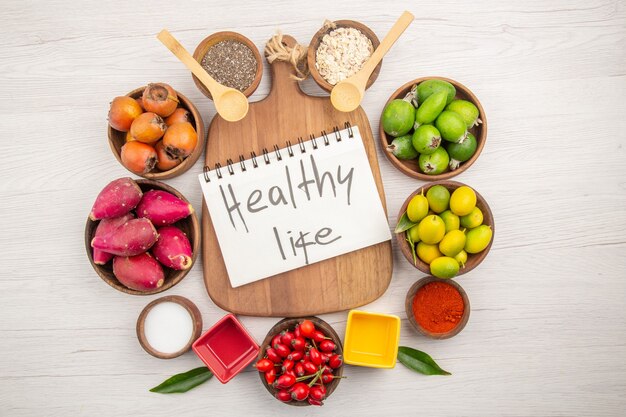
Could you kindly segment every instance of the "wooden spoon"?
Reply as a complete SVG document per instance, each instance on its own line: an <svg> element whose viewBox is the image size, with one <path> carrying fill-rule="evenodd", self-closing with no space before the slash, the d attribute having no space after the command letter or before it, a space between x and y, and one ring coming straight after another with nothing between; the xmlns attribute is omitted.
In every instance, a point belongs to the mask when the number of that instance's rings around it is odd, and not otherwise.
<svg viewBox="0 0 626 417"><path fill-rule="evenodd" d="M241 91L222 85L212 78L184 47L173 37L167 29L163 29L156 37L203 83L210 92L214 102L217 111L222 118L230 122L235 122L240 120L246 116L249 108L249 104L247 98Z"/></svg>
<svg viewBox="0 0 626 417"><path fill-rule="evenodd" d="M372 72L391 47L415 18L410 12L405 11L396 22L371 56L365 63L359 72L348 78L336 84L332 90L330 98L333 106L338 110L344 112L349 112L355 110L360 104L363 98L366 84Z"/></svg>

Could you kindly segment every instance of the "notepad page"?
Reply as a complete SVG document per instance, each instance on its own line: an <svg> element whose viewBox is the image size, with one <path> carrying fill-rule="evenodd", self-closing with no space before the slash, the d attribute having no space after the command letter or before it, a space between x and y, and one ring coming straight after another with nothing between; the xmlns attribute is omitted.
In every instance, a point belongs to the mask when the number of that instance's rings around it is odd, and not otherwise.
<svg viewBox="0 0 626 417"><path fill-rule="evenodd" d="M291 146L292 157L286 147L278 152L271 150L265 155L232 164L230 170L225 167L207 172L209 182L202 173L199 179L232 287L237 287L284 272L350 252L391 239L390 231L359 131L357 126L351 128L353 135L349 137L349 128L339 131L341 140L337 140L334 133L328 135L327 142L321 137Z"/></svg>

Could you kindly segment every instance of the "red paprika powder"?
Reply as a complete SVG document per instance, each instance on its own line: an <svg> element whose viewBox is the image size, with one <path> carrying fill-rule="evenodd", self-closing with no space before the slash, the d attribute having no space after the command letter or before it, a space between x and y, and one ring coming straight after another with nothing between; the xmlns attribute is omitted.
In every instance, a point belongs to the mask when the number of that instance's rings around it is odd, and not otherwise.
<svg viewBox="0 0 626 417"><path fill-rule="evenodd" d="M460 322L464 312L465 305L462 297L459 291L452 285L442 282L431 282L419 288L413 300L412 309L415 319L420 326L427 331L433 333L445 333L455 328Z"/></svg>

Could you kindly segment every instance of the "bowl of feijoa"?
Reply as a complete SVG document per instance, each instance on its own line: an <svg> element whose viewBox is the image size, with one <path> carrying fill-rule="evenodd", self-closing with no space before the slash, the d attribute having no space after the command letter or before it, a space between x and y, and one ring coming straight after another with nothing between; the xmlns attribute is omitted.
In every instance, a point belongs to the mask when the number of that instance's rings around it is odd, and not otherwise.
<svg viewBox="0 0 626 417"><path fill-rule="evenodd" d="M396 90L388 100L381 115L380 128L380 140L387 157L395 167L408 176L425 181L445 180L454 177L469 168L477 159L485 145L487 133L487 121L483 107L475 94L462 84L454 80L441 77L422 77L408 82Z"/></svg>

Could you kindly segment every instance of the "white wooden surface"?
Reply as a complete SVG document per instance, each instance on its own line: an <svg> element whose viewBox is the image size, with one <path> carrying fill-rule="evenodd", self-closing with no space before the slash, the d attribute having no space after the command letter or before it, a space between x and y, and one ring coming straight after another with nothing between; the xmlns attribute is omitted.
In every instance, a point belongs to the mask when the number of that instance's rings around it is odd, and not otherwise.
<svg viewBox="0 0 626 417"><path fill-rule="evenodd" d="M626 153L626 2L597 0L480 1L376 2L298 2L233 1L175 2L30 1L3 0L0 18L0 125L2 129L0 179L0 416L337 415L512 416L623 415L626 404ZM389 291L365 309L403 316L401 343L429 352L453 377L424 377L399 366L392 370L347 367L345 379L322 410L288 408L269 397L251 368L225 386L214 380L186 394L166 396L147 392L168 376L200 365L193 353L165 362L144 354L135 337L135 319L145 304L156 297L133 297L115 291L102 282L88 264L83 243L84 220L99 189L113 179L127 174L110 153L106 138L106 113L110 99L152 81L167 81L196 102L208 124L215 113L211 104L195 87L189 74L154 37L166 26L191 50L208 33L233 29L250 37L260 48L278 27L306 44L325 18L351 18L369 24L381 38L401 11L410 6L417 19L383 62L382 72L362 103L376 132L383 103L396 87L417 76L442 75L461 81L477 94L489 115L489 135L485 150L475 165L457 179L478 189L491 204L497 223L497 236L490 254L478 269L459 279L472 301L471 318L464 332L450 341L427 341L411 330L403 312L406 289L422 275L411 267L394 247L396 266ZM188 296L201 308L206 328L225 314L207 298L198 263L183 282L168 293ZM380 158L391 224L404 198L421 184L397 172L381 154ZM201 170L200 161L189 173L167 182L184 193L198 209L202 200L196 176ZM243 317L242 321L259 341L277 319ZM342 335L347 316L344 312L322 316ZM262 98L269 89L266 78L252 99ZM322 92L308 79L304 88L315 95Z"/></svg>

